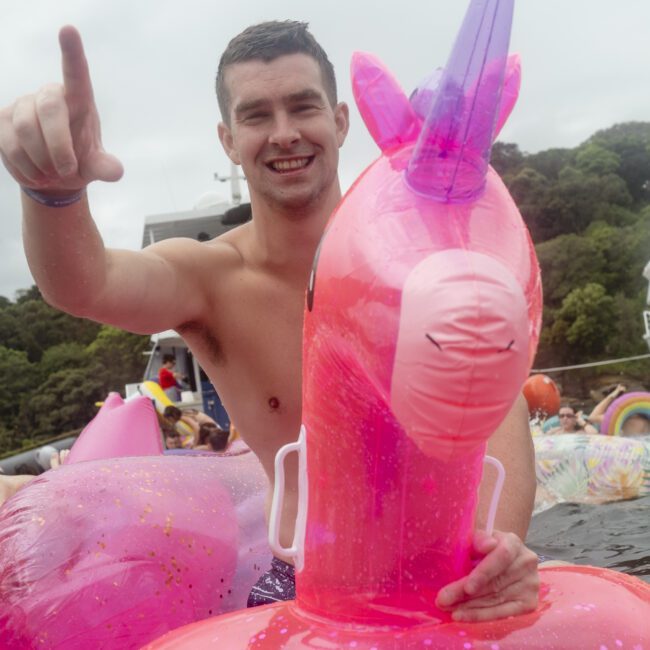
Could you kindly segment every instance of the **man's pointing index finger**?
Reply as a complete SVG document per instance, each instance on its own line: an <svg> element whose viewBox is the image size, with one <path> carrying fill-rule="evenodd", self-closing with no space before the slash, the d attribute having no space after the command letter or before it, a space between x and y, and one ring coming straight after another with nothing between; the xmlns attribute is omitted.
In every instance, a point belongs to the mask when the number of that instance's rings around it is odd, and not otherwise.
<svg viewBox="0 0 650 650"><path fill-rule="evenodd" d="M92 84L80 34L73 26L67 25L60 30L59 37L62 59L63 82L68 97L92 97Z"/></svg>

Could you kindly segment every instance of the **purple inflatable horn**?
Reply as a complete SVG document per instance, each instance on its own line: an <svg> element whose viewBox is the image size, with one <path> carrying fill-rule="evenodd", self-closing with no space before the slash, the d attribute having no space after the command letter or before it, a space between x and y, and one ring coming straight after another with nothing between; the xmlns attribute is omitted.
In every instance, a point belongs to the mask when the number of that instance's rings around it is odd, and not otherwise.
<svg viewBox="0 0 650 650"><path fill-rule="evenodd" d="M483 0L474 2L470 5L425 123L406 173L407 182L415 191L442 202L466 202L477 198L483 191L497 118L507 59L514 0Z"/></svg>

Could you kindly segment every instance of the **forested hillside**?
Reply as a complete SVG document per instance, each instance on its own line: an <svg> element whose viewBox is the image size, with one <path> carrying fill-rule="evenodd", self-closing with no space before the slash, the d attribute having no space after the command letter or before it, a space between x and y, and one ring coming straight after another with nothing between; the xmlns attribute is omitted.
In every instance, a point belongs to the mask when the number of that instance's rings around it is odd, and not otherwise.
<svg viewBox="0 0 650 650"><path fill-rule="evenodd" d="M650 257L650 123L626 123L598 132L576 149L552 149L534 154L521 153L515 144L496 144L491 161L511 191L531 232L541 265L544 290L544 328L535 366L541 367L555 366L642 354L649 350L643 340L642 313L645 303L648 284L641 274ZM626 367L626 371L638 374L641 380L650 368L646 362Z"/></svg>
<svg viewBox="0 0 650 650"><path fill-rule="evenodd" d="M544 327L535 367L559 366L646 353L642 316L648 285L641 272L650 259L650 123L626 123L599 132L575 149L553 149L533 154L522 153L515 144L496 143L491 162L504 179L530 228L540 261L545 295ZM44 303L36 287L20 292L15 302L0 296L0 452L84 426L96 412L95 402L104 399L109 390L122 390L125 383L140 380L147 361L143 353L149 346L148 338L61 314ZM650 389L650 363L645 361L624 365L625 373ZM580 371L581 383L603 370ZM606 372L624 370L608 366Z"/></svg>

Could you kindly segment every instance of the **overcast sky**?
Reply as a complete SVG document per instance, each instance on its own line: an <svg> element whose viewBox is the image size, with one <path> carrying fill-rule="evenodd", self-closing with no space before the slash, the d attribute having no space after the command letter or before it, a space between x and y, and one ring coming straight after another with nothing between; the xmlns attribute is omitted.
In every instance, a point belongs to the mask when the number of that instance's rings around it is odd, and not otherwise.
<svg viewBox="0 0 650 650"><path fill-rule="evenodd" d="M3 3L0 27L0 106L61 77L57 29L68 22L78 27L84 40L102 123L105 148L123 161L126 173L118 184L93 184L89 190L93 213L108 246L139 248L145 215L189 209L208 191L228 196L228 185L213 181L213 173L227 174L230 167L217 139L216 126L219 118L213 87L218 58L230 38L250 24L271 19L307 20L337 69L340 98L352 104L348 68L354 49L376 53L393 71L408 93L434 68L444 65L468 3L464 0L292 0L223 2L147 0L56 0L25 0ZM578 145L599 129L629 120L650 121L650 3L644 0L517 0L510 51L522 54L523 79L520 100L501 135L501 140L517 143L524 152ZM33 284L21 247L19 191L3 167L0 173L0 212L4 224L0 245L0 295L14 299L16 290ZM353 107L351 133L343 149L340 171L344 190L379 153Z"/></svg>

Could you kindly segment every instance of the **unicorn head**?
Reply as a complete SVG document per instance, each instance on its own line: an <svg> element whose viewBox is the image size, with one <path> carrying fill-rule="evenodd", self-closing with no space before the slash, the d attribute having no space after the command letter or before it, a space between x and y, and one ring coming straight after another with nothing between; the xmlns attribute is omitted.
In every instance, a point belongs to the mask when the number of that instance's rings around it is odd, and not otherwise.
<svg viewBox="0 0 650 650"><path fill-rule="evenodd" d="M527 375L539 334L541 293L537 262L525 226L505 187L488 163L493 140L516 102L520 79L519 58L507 54L513 0L479 0L472 3L444 72L432 74L408 99L388 70L372 55L356 53L351 64L355 98L368 129L382 151L382 157L357 181L333 216L314 267L314 291L310 291L310 304L327 302L327 309L338 315L340 327L363 348L373 381L410 437L427 453L442 457L486 439L506 415ZM363 312L385 306L387 293L394 308L382 327L384 353L370 349L375 326ZM333 297L325 297L324 277L327 273L337 288ZM340 308L351 287L356 311ZM382 287L383 299L371 294ZM340 286L343 274L351 281Z"/></svg>

